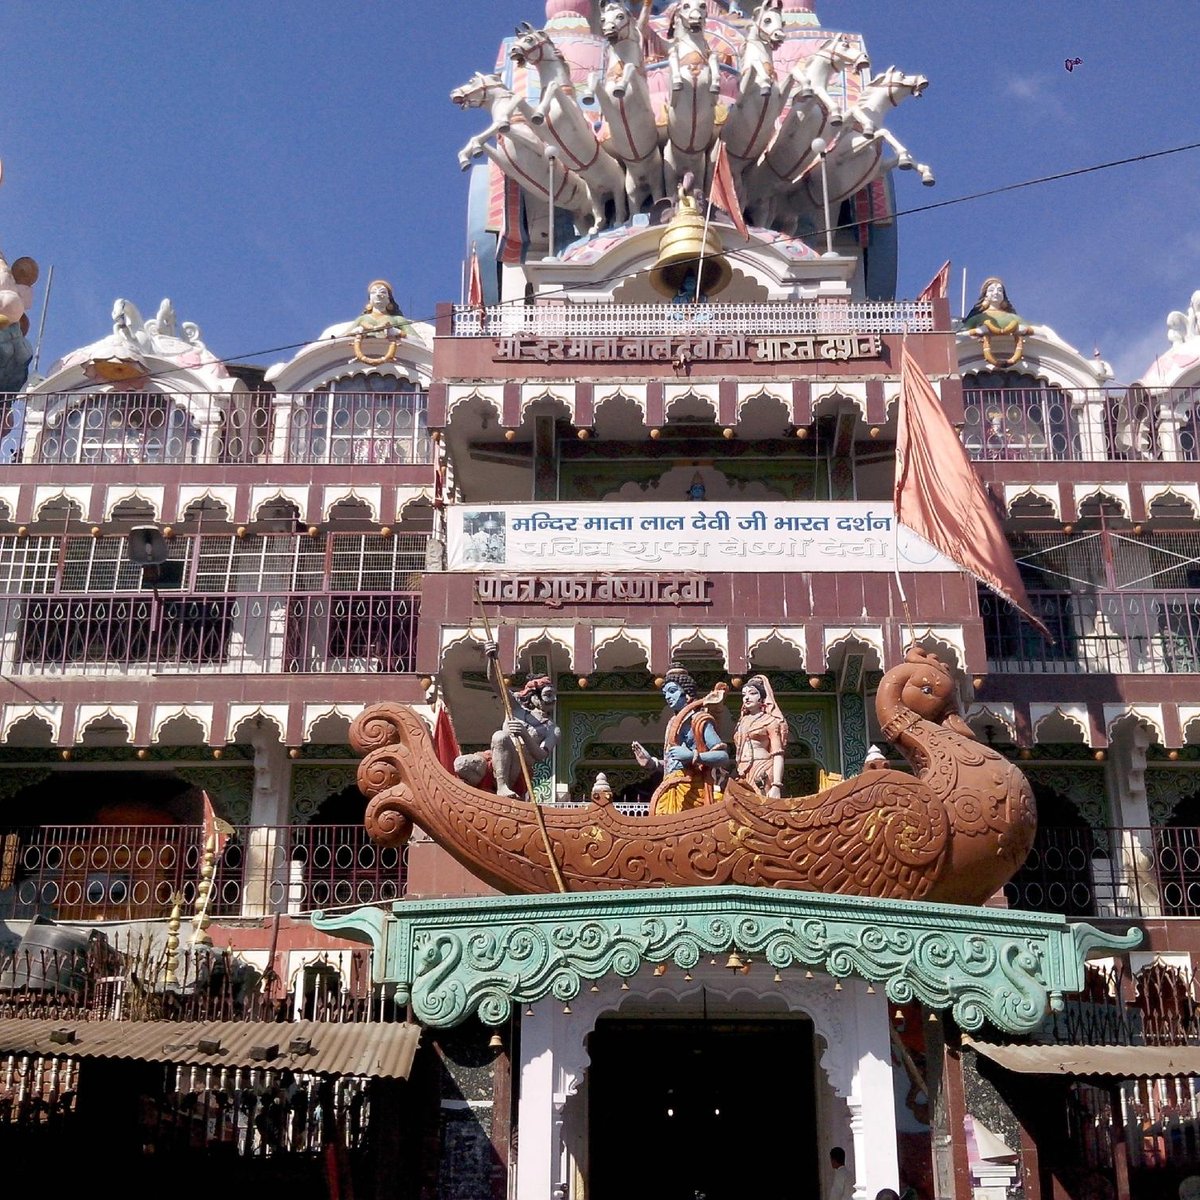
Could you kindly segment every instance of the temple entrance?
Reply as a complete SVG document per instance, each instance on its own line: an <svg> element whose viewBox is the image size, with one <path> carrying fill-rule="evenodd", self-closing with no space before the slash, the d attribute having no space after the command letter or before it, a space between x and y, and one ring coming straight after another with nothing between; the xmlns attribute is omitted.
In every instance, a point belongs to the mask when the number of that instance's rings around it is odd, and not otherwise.
<svg viewBox="0 0 1200 1200"><path fill-rule="evenodd" d="M746 1020L721 1018L706 1020L600 1020L589 1039L589 1200L626 1200L630 1195L665 1200L739 1200L746 1196L820 1196L812 1023L806 1019Z"/></svg>

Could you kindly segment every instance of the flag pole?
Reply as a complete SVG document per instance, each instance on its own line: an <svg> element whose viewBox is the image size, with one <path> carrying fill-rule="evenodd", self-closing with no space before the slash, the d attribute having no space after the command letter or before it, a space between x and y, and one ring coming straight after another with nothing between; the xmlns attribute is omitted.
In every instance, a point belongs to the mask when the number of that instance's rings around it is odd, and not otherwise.
<svg viewBox="0 0 1200 1200"><path fill-rule="evenodd" d="M713 205L712 189L710 187L706 210L699 255L697 260L696 283L694 302L698 304L700 300L703 262L704 262L704 253L707 243ZM723 143L719 142L717 152L719 156L723 151Z"/></svg>
<svg viewBox="0 0 1200 1200"><path fill-rule="evenodd" d="M900 525L897 506L893 503L893 549L894 571L897 588L909 634L909 645L915 645L916 641L915 628L900 571L899 536ZM897 401L897 430L904 417L902 410L905 400L902 376L901 388ZM906 349L907 323L902 325L902 360Z"/></svg>

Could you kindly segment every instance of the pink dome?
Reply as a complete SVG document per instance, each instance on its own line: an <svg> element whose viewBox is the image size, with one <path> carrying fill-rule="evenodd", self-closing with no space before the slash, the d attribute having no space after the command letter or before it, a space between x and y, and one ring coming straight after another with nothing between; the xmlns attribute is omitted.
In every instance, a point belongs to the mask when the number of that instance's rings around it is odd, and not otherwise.
<svg viewBox="0 0 1200 1200"><path fill-rule="evenodd" d="M586 25L588 20L588 14L590 7L589 0L546 0L545 8L546 16L546 23L556 22L560 24L570 24L581 22Z"/></svg>

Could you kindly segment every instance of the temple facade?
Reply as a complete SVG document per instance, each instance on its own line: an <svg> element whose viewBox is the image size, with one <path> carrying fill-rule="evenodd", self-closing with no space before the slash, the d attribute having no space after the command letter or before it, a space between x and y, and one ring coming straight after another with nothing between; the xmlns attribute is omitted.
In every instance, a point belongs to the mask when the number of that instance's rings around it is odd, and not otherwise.
<svg viewBox="0 0 1200 1200"><path fill-rule="evenodd" d="M111 322L40 376L21 345L37 264L0 267L0 692L0 930L17 956L46 927L100 935L127 967L104 966L131 1008L131 946L155 964L153 995L196 994L200 963L219 951L320 1049L322 1019L402 1026L408 1058L347 1053L305 1073L305 1051L262 1055L137 1048L160 1110L218 1113L182 1151L221 1142L275 1170L334 1146L366 1196L604 1200L636 1190L684 1200L792 1190L834 1196L829 1151L842 1147L856 1200L890 1189L918 1200L1175 1195L1200 1173L1195 955L1200 953L1200 296L1165 318L1162 354L1131 384L1058 338L1037 302L986 279L970 313L953 314L943 281L915 300L896 298L896 194L934 183L933 170L886 128L888 111L929 85L923 75L873 70L861 36L828 26L801 0L737 6L550 0L450 97L479 127L458 155L468 174L469 289L426 322L401 315L385 278L364 283L364 302L281 364L231 364L164 300L152 318L118 299ZM728 772L769 798L822 796L878 770L922 774L883 678L915 649L947 664L963 737L1027 781L1038 812L1032 848L979 903L946 903L875 882L897 863L868 855L877 833L815 852L824 885L781 888L768 872L720 878L709 833L669 847L692 871L685 886L639 888L643 863L596 824L591 861L612 860L596 887L569 886L545 827L527 852L557 883L528 896L425 825L364 826L370 706L400 704L427 726L447 775L523 793L560 822L648 820L665 812L661 784L681 735L667 689L682 678L711 701L688 746L716 804ZM1044 636L1014 607L897 521L894 503L902 354L927 378L999 518ZM27 957L0 1028L0 1098L56 1097L111 1055L17 1024L43 1008ZM273 1094L285 1066L323 1120L261 1127L215 1097ZM741 759L740 718L766 699L779 721L758 765ZM101 1025L129 1018L108 989L51 1014ZM512 703L537 709L521 776L506 756ZM502 844L489 826L481 859Z"/></svg>

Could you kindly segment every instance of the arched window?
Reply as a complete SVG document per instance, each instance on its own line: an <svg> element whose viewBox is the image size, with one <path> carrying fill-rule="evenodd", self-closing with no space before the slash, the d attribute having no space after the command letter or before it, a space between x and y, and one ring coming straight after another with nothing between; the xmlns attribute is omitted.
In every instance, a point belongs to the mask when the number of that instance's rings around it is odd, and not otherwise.
<svg viewBox="0 0 1200 1200"><path fill-rule="evenodd" d="M153 464L195 462L199 456L200 436L198 427L175 397L159 392L115 392L67 397L65 404L48 408L42 442L41 461L53 463Z"/></svg>
<svg viewBox="0 0 1200 1200"><path fill-rule="evenodd" d="M1066 396L1062 389L1028 374L1009 371L964 374L964 424L962 437L972 458L986 460L1068 460L1077 457L1075 422Z"/></svg>
<svg viewBox="0 0 1200 1200"><path fill-rule="evenodd" d="M375 374L358 374L340 379L305 396L305 404L292 412L290 462L343 464L395 464L431 462L431 445L427 428L427 398L425 392L415 388L405 379Z"/></svg>

